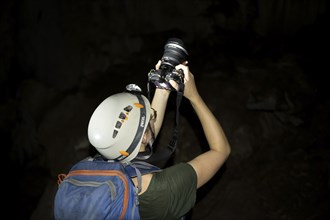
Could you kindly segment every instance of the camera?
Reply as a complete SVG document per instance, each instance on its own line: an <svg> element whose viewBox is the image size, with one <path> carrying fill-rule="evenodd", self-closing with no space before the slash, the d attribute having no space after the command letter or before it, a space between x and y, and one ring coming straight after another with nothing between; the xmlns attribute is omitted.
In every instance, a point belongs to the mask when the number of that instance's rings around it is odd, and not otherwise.
<svg viewBox="0 0 330 220"><path fill-rule="evenodd" d="M157 88L161 88L169 90L175 90L168 81L173 80L179 85L183 84L184 76L183 72L175 69L175 66L182 63L187 60L188 53L182 40L178 38L169 38L166 43L164 47L164 51L159 69L157 70L152 69L148 75L148 80L153 83L154 83Z"/></svg>

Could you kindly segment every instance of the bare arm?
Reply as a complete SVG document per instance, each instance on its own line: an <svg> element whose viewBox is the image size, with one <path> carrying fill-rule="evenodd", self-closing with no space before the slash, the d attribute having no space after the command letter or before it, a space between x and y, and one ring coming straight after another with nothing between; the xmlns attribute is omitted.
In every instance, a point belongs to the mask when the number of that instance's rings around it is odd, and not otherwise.
<svg viewBox="0 0 330 220"><path fill-rule="evenodd" d="M185 84L184 96L189 100L199 119L203 128L204 133L208 142L210 149L206 152L200 155L188 162L193 167L196 172L197 176L197 189L203 185L211 179L221 167L224 163L228 157L230 153L230 146L222 128L220 124L214 115L210 110L199 94L197 90L193 75L190 71L188 67L184 65L179 65L175 68L184 70L185 80L184 78Z"/></svg>
<svg viewBox="0 0 330 220"><path fill-rule="evenodd" d="M151 105L157 112L157 118L154 125L155 127L155 137L157 137L163 123L163 121L167 104L168 99L170 94L170 91L165 89L160 89L156 88L155 91L154 97L153 97ZM160 60L156 65L156 69L159 69L160 64Z"/></svg>
<svg viewBox="0 0 330 220"><path fill-rule="evenodd" d="M151 106L157 111L157 118L154 125L155 127L155 136L156 138L161 128L163 121L167 104L167 101L169 97L170 91L163 89L156 89L155 92L152 102Z"/></svg>

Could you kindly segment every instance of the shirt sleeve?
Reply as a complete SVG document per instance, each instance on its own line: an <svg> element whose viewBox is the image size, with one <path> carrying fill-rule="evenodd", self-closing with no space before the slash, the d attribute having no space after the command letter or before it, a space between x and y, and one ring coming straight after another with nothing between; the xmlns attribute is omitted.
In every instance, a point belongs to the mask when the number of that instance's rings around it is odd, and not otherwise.
<svg viewBox="0 0 330 220"><path fill-rule="evenodd" d="M149 187L139 198L140 205L139 206L140 212L142 219L177 219L186 214L194 205L196 200L197 180L196 174L192 166L186 163L180 163L165 169L161 172L153 174Z"/></svg>

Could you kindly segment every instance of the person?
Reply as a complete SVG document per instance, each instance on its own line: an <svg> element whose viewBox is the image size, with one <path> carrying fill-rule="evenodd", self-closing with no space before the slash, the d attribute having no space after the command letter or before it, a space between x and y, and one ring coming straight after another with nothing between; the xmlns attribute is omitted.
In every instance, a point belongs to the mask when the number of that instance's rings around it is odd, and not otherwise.
<svg viewBox="0 0 330 220"><path fill-rule="evenodd" d="M183 96L189 100L201 124L210 149L187 162L181 162L164 168L159 172L149 173L142 176L142 189L139 194L139 208L141 217L145 220L152 219L162 220L160 219L179 219L185 216L195 205L197 189L209 181L217 172L226 161L231 151L230 145L222 128L219 122L202 98L197 89L194 77L189 68L186 62L175 67L178 70L182 70L184 74L184 89ZM160 88L156 88L151 103L143 96L139 98L140 105L142 101L146 116L142 121L143 113L133 114L132 105L132 100L137 98L133 95L121 93L110 97L97 108L101 111L94 111L89 124L88 134L91 144L98 150L100 154L109 159L115 159L125 161L132 161L142 153L148 151L148 147L151 141L158 136L163 122L168 99L171 91ZM118 118L122 113L127 114L120 119L122 119L118 125ZM178 90L178 85L171 80L171 85ZM114 123L117 120L115 128L112 126L108 129L110 122ZM132 180L135 185L139 183L135 176ZM154 66L159 70L160 61ZM141 127L141 121L148 125ZM119 148L124 146L127 146L122 150ZM129 110L126 113L123 109ZM112 136L112 139L106 136Z"/></svg>

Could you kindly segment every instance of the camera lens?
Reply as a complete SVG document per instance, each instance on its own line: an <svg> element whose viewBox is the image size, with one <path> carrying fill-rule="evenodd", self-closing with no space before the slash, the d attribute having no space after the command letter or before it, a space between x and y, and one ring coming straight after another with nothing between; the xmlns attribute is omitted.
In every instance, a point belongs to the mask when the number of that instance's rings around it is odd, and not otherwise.
<svg viewBox="0 0 330 220"><path fill-rule="evenodd" d="M156 85L157 88L161 88L171 90L176 90L170 85L170 80L174 81L178 84L183 84L183 73L177 71L174 67L180 64L187 60L188 53L182 40L177 38L169 38L166 43L164 47L164 51L159 69L155 70L151 70L148 75L148 80Z"/></svg>
<svg viewBox="0 0 330 220"><path fill-rule="evenodd" d="M172 67L173 68L177 65L183 63L186 59L187 61L188 54L187 50L185 48L183 41L177 38L169 38L164 47L164 51L162 59L162 65L168 65Z"/></svg>

